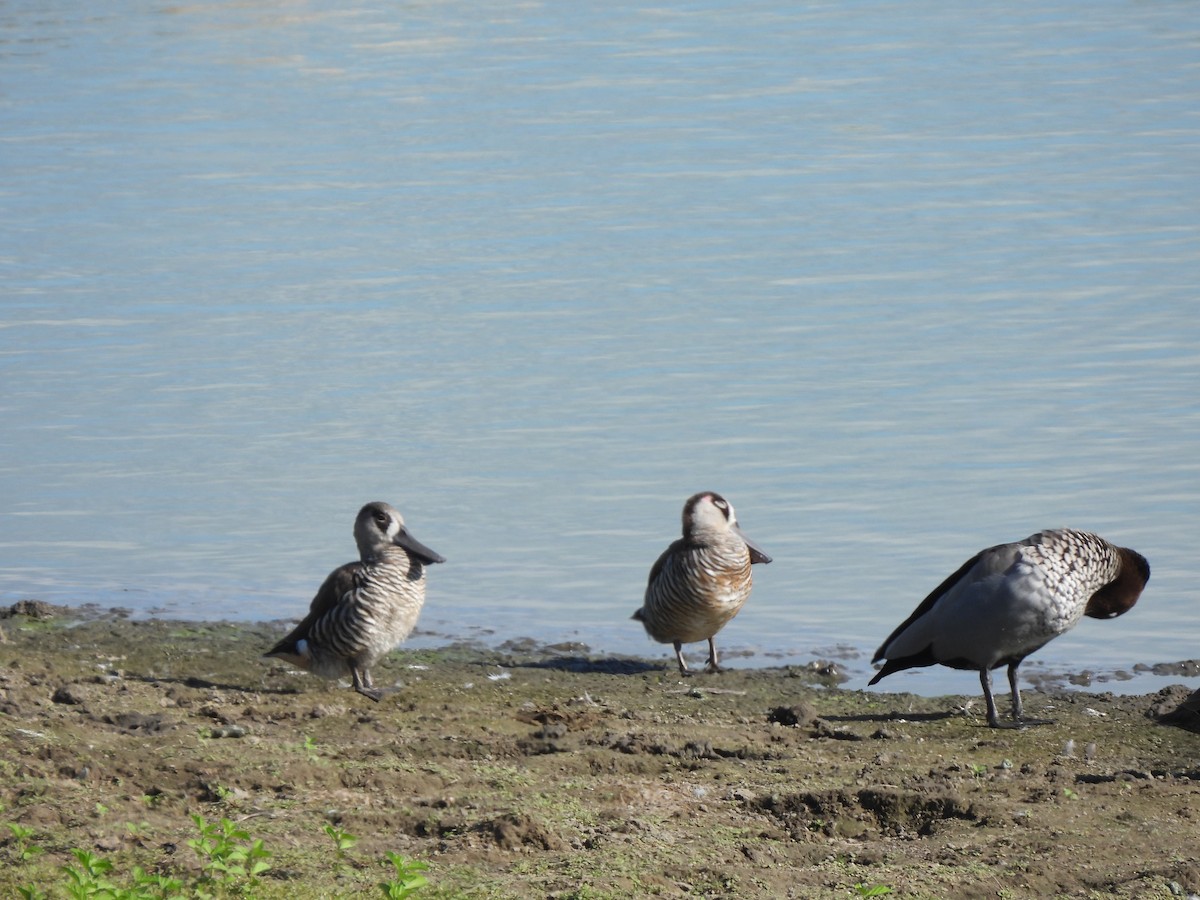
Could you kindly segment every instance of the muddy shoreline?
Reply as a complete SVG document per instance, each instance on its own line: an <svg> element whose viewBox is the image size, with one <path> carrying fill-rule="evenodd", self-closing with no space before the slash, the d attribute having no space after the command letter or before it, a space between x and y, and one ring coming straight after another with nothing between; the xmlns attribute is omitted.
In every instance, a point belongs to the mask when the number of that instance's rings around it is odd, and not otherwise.
<svg viewBox="0 0 1200 900"><path fill-rule="evenodd" d="M901 897L1162 897L1200 894L1200 703L1182 683L1143 696L1041 687L1025 692L1028 711L1057 723L1015 732L986 729L976 696L934 697L839 688L836 672L803 666L755 667L683 679L665 661L589 655L581 645L516 642L497 650L462 644L395 652L377 668L376 682L397 688L378 704L258 656L286 628L284 623L237 624L134 619L113 611L28 607L0 620L0 823L3 896L29 884L63 897L63 869L81 848L108 860L117 884L137 867L195 886L203 876L192 817L236 823L270 852L269 867L251 883L203 882L211 892L269 897L378 896L390 852L429 863L423 897L854 897L877 885ZM355 839L339 851L328 829Z"/></svg>

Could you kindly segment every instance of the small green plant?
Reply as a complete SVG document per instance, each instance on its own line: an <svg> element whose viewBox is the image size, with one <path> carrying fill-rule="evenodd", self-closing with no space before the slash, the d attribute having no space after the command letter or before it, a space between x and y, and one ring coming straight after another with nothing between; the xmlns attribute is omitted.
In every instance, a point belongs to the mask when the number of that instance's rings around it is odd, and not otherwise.
<svg viewBox="0 0 1200 900"><path fill-rule="evenodd" d="M139 867L133 869L133 888L122 888L109 879L114 867L112 862L83 849L75 849L71 851L76 860L77 866L68 865L61 867L66 883L64 888L66 896L75 900L86 898L93 900L184 900L183 884L180 880L161 875L151 875ZM28 885L18 889L19 895L25 900L47 900L49 895L36 886Z"/></svg>
<svg viewBox="0 0 1200 900"><path fill-rule="evenodd" d="M316 763L319 758L317 744L311 735L305 735L300 748L303 753L305 753L310 763Z"/></svg>
<svg viewBox="0 0 1200 900"><path fill-rule="evenodd" d="M855 885L854 889L858 896L864 898L878 897L893 893L892 888L882 884L867 885L864 881Z"/></svg>
<svg viewBox="0 0 1200 900"><path fill-rule="evenodd" d="M1075 791L1069 787L1064 787L1063 791L1064 795L1067 799L1074 800L1079 800L1079 794Z"/></svg>
<svg viewBox="0 0 1200 900"><path fill-rule="evenodd" d="M271 866L265 860L272 854L264 848L261 838L251 841L249 834L225 817L215 823L209 823L200 815L194 813L191 817L201 835L186 842L202 860L202 868L207 879L213 883L246 878L252 885Z"/></svg>
<svg viewBox="0 0 1200 900"><path fill-rule="evenodd" d="M106 877L113 867L111 862L83 849L75 849L71 851L79 864L78 868L69 865L62 868L67 877L67 896L79 900L83 898L110 898L118 895L118 888Z"/></svg>
<svg viewBox="0 0 1200 900"><path fill-rule="evenodd" d="M42 848L32 843L34 830L18 823L6 823L13 836L16 858L20 861L26 861L43 852Z"/></svg>
<svg viewBox="0 0 1200 900"><path fill-rule="evenodd" d="M389 850L385 855L395 868L395 877L388 881L381 882L379 886L386 900L405 900L429 883L422 873L428 869L427 863L410 859Z"/></svg>
<svg viewBox="0 0 1200 900"><path fill-rule="evenodd" d="M213 900L218 897L254 896L259 886L259 876L271 869L267 859L272 855L263 845L263 840L254 839L236 823L225 818L210 823L201 814L190 815L199 835L187 841L187 845L200 857L202 875L184 880L174 871L163 874L152 874L136 865L127 876L116 878L112 861L83 849L73 849L74 864L61 865L62 881L53 887L52 894L37 885L29 884L17 888L16 894L23 900L49 900L50 896L94 900ZM428 884L426 863L389 851L384 855L394 870L394 877L377 884L387 900L407 900ZM339 858L356 845L359 839L338 826L326 825L324 829L335 844ZM20 852L41 852L40 848L31 849L32 829L10 822L8 827ZM150 827L145 824L125 823L130 832L136 834Z"/></svg>
<svg viewBox="0 0 1200 900"><path fill-rule="evenodd" d="M987 773L987 767L982 764L972 763L969 767L971 772L975 778L981 778Z"/></svg>
<svg viewBox="0 0 1200 900"><path fill-rule="evenodd" d="M134 867L133 871L134 883L141 890L130 897L149 897L163 898L163 900L181 900L185 896L182 892L183 884L180 880L162 875L153 875L146 872L141 867ZM150 889L151 893L146 893L146 889Z"/></svg>
<svg viewBox="0 0 1200 900"><path fill-rule="evenodd" d="M343 830L332 824L326 824L323 831L335 842L337 857L340 860L345 858L346 852L354 847L358 840L357 837Z"/></svg>

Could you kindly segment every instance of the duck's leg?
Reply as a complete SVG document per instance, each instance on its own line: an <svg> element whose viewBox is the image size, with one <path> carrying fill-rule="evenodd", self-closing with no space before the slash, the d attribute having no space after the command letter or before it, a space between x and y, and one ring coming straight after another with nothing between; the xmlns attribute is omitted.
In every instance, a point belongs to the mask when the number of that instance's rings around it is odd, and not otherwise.
<svg viewBox="0 0 1200 900"><path fill-rule="evenodd" d="M690 674L682 653L682 642L677 640L673 642L673 644L680 672L680 674L686 676Z"/></svg>
<svg viewBox="0 0 1200 900"><path fill-rule="evenodd" d="M986 703L988 725L993 728L1010 727L1000 723L992 690L990 671L986 666L980 668L980 679Z"/></svg>
<svg viewBox="0 0 1200 900"><path fill-rule="evenodd" d="M378 703L383 695L382 691L374 688L372 678L369 669L361 668L356 665L351 665L350 669L352 677L354 690Z"/></svg>
<svg viewBox="0 0 1200 900"><path fill-rule="evenodd" d="M1008 677L1012 699L1012 716L1018 726L1027 726L1053 724L1053 720L1045 719L1024 719L1023 707L1018 685L1017 670L1022 660L1018 660L1009 664L1008 669Z"/></svg>
<svg viewBox="0 0 1200 900"><path fill-rule="evenodd" d="M1008 677L1012 698L1012 706L1013 722L1000 722L992 690L990 672L986 667L980 670L981 683L983 688L987 707L988 723L991 728L1021 728L1034 725L1051 724L1051 720L1033 719L1024 719L1022 705L1017 680L1017 670L1020 660L1008 665Z"/></svg>
<svg viewBox="0 0 1200 900"><path fill-rule="evenodd" d="M709 654L706 666L706 672L715 673L722 671L718 659L718 654L715 643L715 638L711 635L708 639L709 650Z"/></svg>

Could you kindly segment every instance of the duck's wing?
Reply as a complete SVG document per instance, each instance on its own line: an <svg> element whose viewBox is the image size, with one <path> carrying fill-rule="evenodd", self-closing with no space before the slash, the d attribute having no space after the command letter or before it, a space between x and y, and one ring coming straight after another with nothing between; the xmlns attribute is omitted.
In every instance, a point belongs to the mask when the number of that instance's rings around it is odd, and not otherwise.
<svg viewBox="0 0 1200 900"><path fill-rule="evenodd" d="M263 655L269 657L275 656L286 657L297 655L297 641L307 639L315 623L327 614L360 586L361 570L361 563L348 563L337 568L327 576L311 602L309 612L301 622L269 651Z"/></svg>
<svg viewBox="0 0 1200 900"><path fill-rule="evenodd" d="M889 656L888 650L890 646L916 625L932 626L932 622L927 621L939 604L968 591L980 582L1001 575L1011 567L1019 555L1023 542L998 545L985 549L966 561L953 573L945 579L922 601L909 617L900 624L877 649L871 662L877 662ZM888 665L876 675L876 680L899 669L932 664L938 661L929 656L927 660L919 653L908 657L888 660Z"/></svg>
<svg viewBox="0 0 1200 900"><path fill-rule="evenodd" d="M692 545L682 538L674 541L658 558L650 570L647 582L647 589L654 585L661 575L668 561L672 556L683 553Z"/></svg>

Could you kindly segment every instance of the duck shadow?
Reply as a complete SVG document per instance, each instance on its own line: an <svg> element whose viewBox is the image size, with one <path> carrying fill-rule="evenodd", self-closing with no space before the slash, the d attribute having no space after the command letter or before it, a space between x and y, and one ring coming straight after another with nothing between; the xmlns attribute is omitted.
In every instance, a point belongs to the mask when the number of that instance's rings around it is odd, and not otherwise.
<svg viewBox="0 0 1200 900"><path fill-rule="evenodd" d="M293 696L303 692L297 687L286 687L280 688L239 684L216 681L195 676L171 677L126 674L125 678L132 681L137 681L148 684L164 684L200 690L219 690L285 696Z"/></svg>
<svg viewBox="0 0 1200 900"><path fill-rule="evenodd" d="M908 713L902 712L878 713L868 713L848 715L822 715L822 719L831 723L882 723L909 722L913 723L942 721L948 719L958 717L961 713L954 711L938 711L936 712Z"/></svg>
<svg viewBox="0 0 1200 900"><path fill-rule="evenodd" d="M634 675L665 670L662 664L634 658L605 658L593 659L581 656L558 656L550 658L512 663L511 668L527 668L560 671L582 674Z"/></svg>

